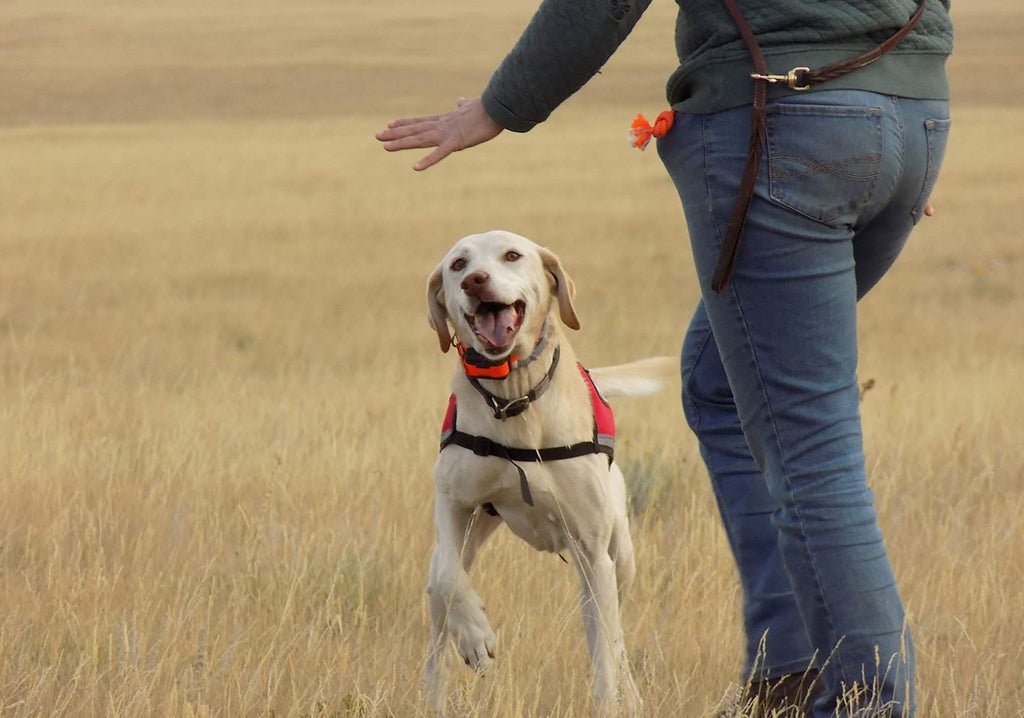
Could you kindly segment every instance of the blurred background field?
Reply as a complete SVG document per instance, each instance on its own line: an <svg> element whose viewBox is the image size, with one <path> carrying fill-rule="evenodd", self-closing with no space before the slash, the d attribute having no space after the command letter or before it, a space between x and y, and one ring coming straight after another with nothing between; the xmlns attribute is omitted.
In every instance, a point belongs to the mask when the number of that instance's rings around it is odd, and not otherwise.
<svg viewBox="0 0 1024 718"><path fill-rule="evenodd" d="M453 357L439 354L422 306L425 277L454 239L471 232L505 227L557 250L578 284L582 327L573 344L589 366L677 351L697 293L678 202L655 154L632 151L623 138L633 114L663 109L663 83L672 68L672 2L659 0L602 74L530 136L508 136L418 175L409 168L417 155L387 155L371 135L393 117L439 111L480 90L533 11L530 2L230 1L6 0L0 7L0 716L415 716L428 626L422 589L433 539L430 473ZM1022 84L1024 15L1017 0L955 2L954 129L931 220L923 222L889 278L862 303L863 408L872 485L915 630L923 718L1024 716L1024 297ZM621 459L631 486L639 575L624 620L649 716L711 716L738 677L740 643L736 581L705 476L673 392L617 404ZM463 674L452 695L453 716L588 716L588 676L573 572L552 556L537 555L505 534L488 547L474 574L500 638L498 667L482 681Z"/></svg>

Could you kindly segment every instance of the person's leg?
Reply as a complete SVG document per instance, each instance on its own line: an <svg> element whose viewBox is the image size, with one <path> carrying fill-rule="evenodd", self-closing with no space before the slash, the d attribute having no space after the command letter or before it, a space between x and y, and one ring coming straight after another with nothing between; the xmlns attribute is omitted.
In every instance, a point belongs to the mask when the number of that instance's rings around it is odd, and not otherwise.
<svg viewBox="0 0 1024 718"><path fill-rule="evenodd" d="M753 460L741 427L732 395L704 307L699 303L682 346L682 401L687 422L698 438L702 457L707 467L725 530L738 570L743 599L743 620L746 642L741 681L772 681L794 673L801 673L813 666L813 649L807 636L778 545L778 533L772 522L772 515L781 505L770 495L763 475Z"/></svg>
<svg viewBox="0 0 1024 718"><path fill-rule="evenodd" d="M883 270L868 268L872 256L886 268L906 236L892 235L881 252L882 240L856 241L855 227L881 220L894 194L907 195L902 164L914 141L900 147L900 117L878 97L862 93L816 93L773 106L769 129L769 147L732 283L721 295L705 290L704 303L751 453L780 507L774 517L784 561L808 632L824 668L825 696L817 702L817 716L843 712L843 692L857 685L873 710L913 711L912 649L905 629L903 608L882 541L865 476L858 407L859 392L856 377L856 304L859 280L868 286ZM658 146L683 201L702 288L708 285L745 157L749 109L702 117L684 116ZM855 245L862 246L865 266L857 268Z"/></svg>

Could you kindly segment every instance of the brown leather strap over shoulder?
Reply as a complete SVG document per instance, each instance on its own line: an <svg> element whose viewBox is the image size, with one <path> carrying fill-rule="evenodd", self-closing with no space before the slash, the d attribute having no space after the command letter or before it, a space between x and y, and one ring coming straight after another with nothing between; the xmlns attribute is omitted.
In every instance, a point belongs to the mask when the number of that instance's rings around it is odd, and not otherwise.
<svg viewBox="0 0 1024 718"><path fill-rule="evenodd" d="M808 85L822 82L840 77L851 72L867 66L874 62L891 50L911 32L923 15L928 0L921 0L915 13L911 17L907 24L881 44L870 50L842 61L809 71L804 76L803 83Z"/></svg>
<svg viewBox="0 0 1024 718"><path fill-rule="evenodd" d="M722 0L746 45L754 66L751 77L755 79L751 131L746 164L711 283L712 290L719 293L725 288L733 272L745 223L753 195L766 136L767 84L782 83L797 91L810 89L811 85L837 78L871 64L893 48L909 34L923 15L927 0L920 0L917 10L902 28L878 46L841 61L815 69L804 67L793 68L784 75L769 74L763 53L736 0Z"/></svg>

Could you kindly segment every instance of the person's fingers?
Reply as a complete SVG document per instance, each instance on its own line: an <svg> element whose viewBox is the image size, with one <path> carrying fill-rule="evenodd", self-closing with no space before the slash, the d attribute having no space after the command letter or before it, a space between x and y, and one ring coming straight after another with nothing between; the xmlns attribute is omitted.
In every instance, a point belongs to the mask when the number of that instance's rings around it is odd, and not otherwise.
<svg viewBox="0 0 1024 718"><path fill-rule="evenodd" d="M448 156L452 152L452 148L444 146L439 147L412 166L415 171L423 171L436 164Z"/></svg>
<svg viewBox="0 0 1024 718"><path fill-rule="evenodd" d="M441 138L440 133L435 129L425 128L418 132L385 140L382 147L387 151L396 151L421 148L436 147L441 143Z"/></svg>
<svg viewBox="0 0 1024 718"><path fill-rule="evenodd" d="M444 135L444 124L438 120L432 120L388 129L377 133L375 138L384 143L384 149L390 151L437 146L442 142Z"/></svg>
<svg viewBox="0 0 1024 718"><path fill-rule="evenodd" d="M406 124L394 127L389 127L383 130L379 131L375 134L376 139L383 141L397 140L425 133L430 131L438 126L437 120Z"/></svg>
<svg viewBox="0 0 1024 718"><path fill-rule="evenodd" d="M388 123L385 131L402 127L437 121L442 116L437 114L433 115L421 116L397 119Z"/></svg>
<svg viewBox="0 0 1024 718"><path fill-rule="evenodd" d="M929 201L924 209L924 215L930 217L934 216L935 212L934 208L931 202Z"/></svg>

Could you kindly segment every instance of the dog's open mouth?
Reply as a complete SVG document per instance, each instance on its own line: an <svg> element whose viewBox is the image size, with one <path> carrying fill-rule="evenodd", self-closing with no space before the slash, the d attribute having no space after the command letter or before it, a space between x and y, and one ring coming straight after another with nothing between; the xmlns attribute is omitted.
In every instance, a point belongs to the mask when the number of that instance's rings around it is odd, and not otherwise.
<svg viewBox="0 0 1024 718"><path fill-rule="evenodd" d="M486 353L501 354L510 350L524 318L526 306L524 301L520 300L512 304L483 301L478 305L474 314L465 314L466 318L473 332L482 342Z"/></svg>

